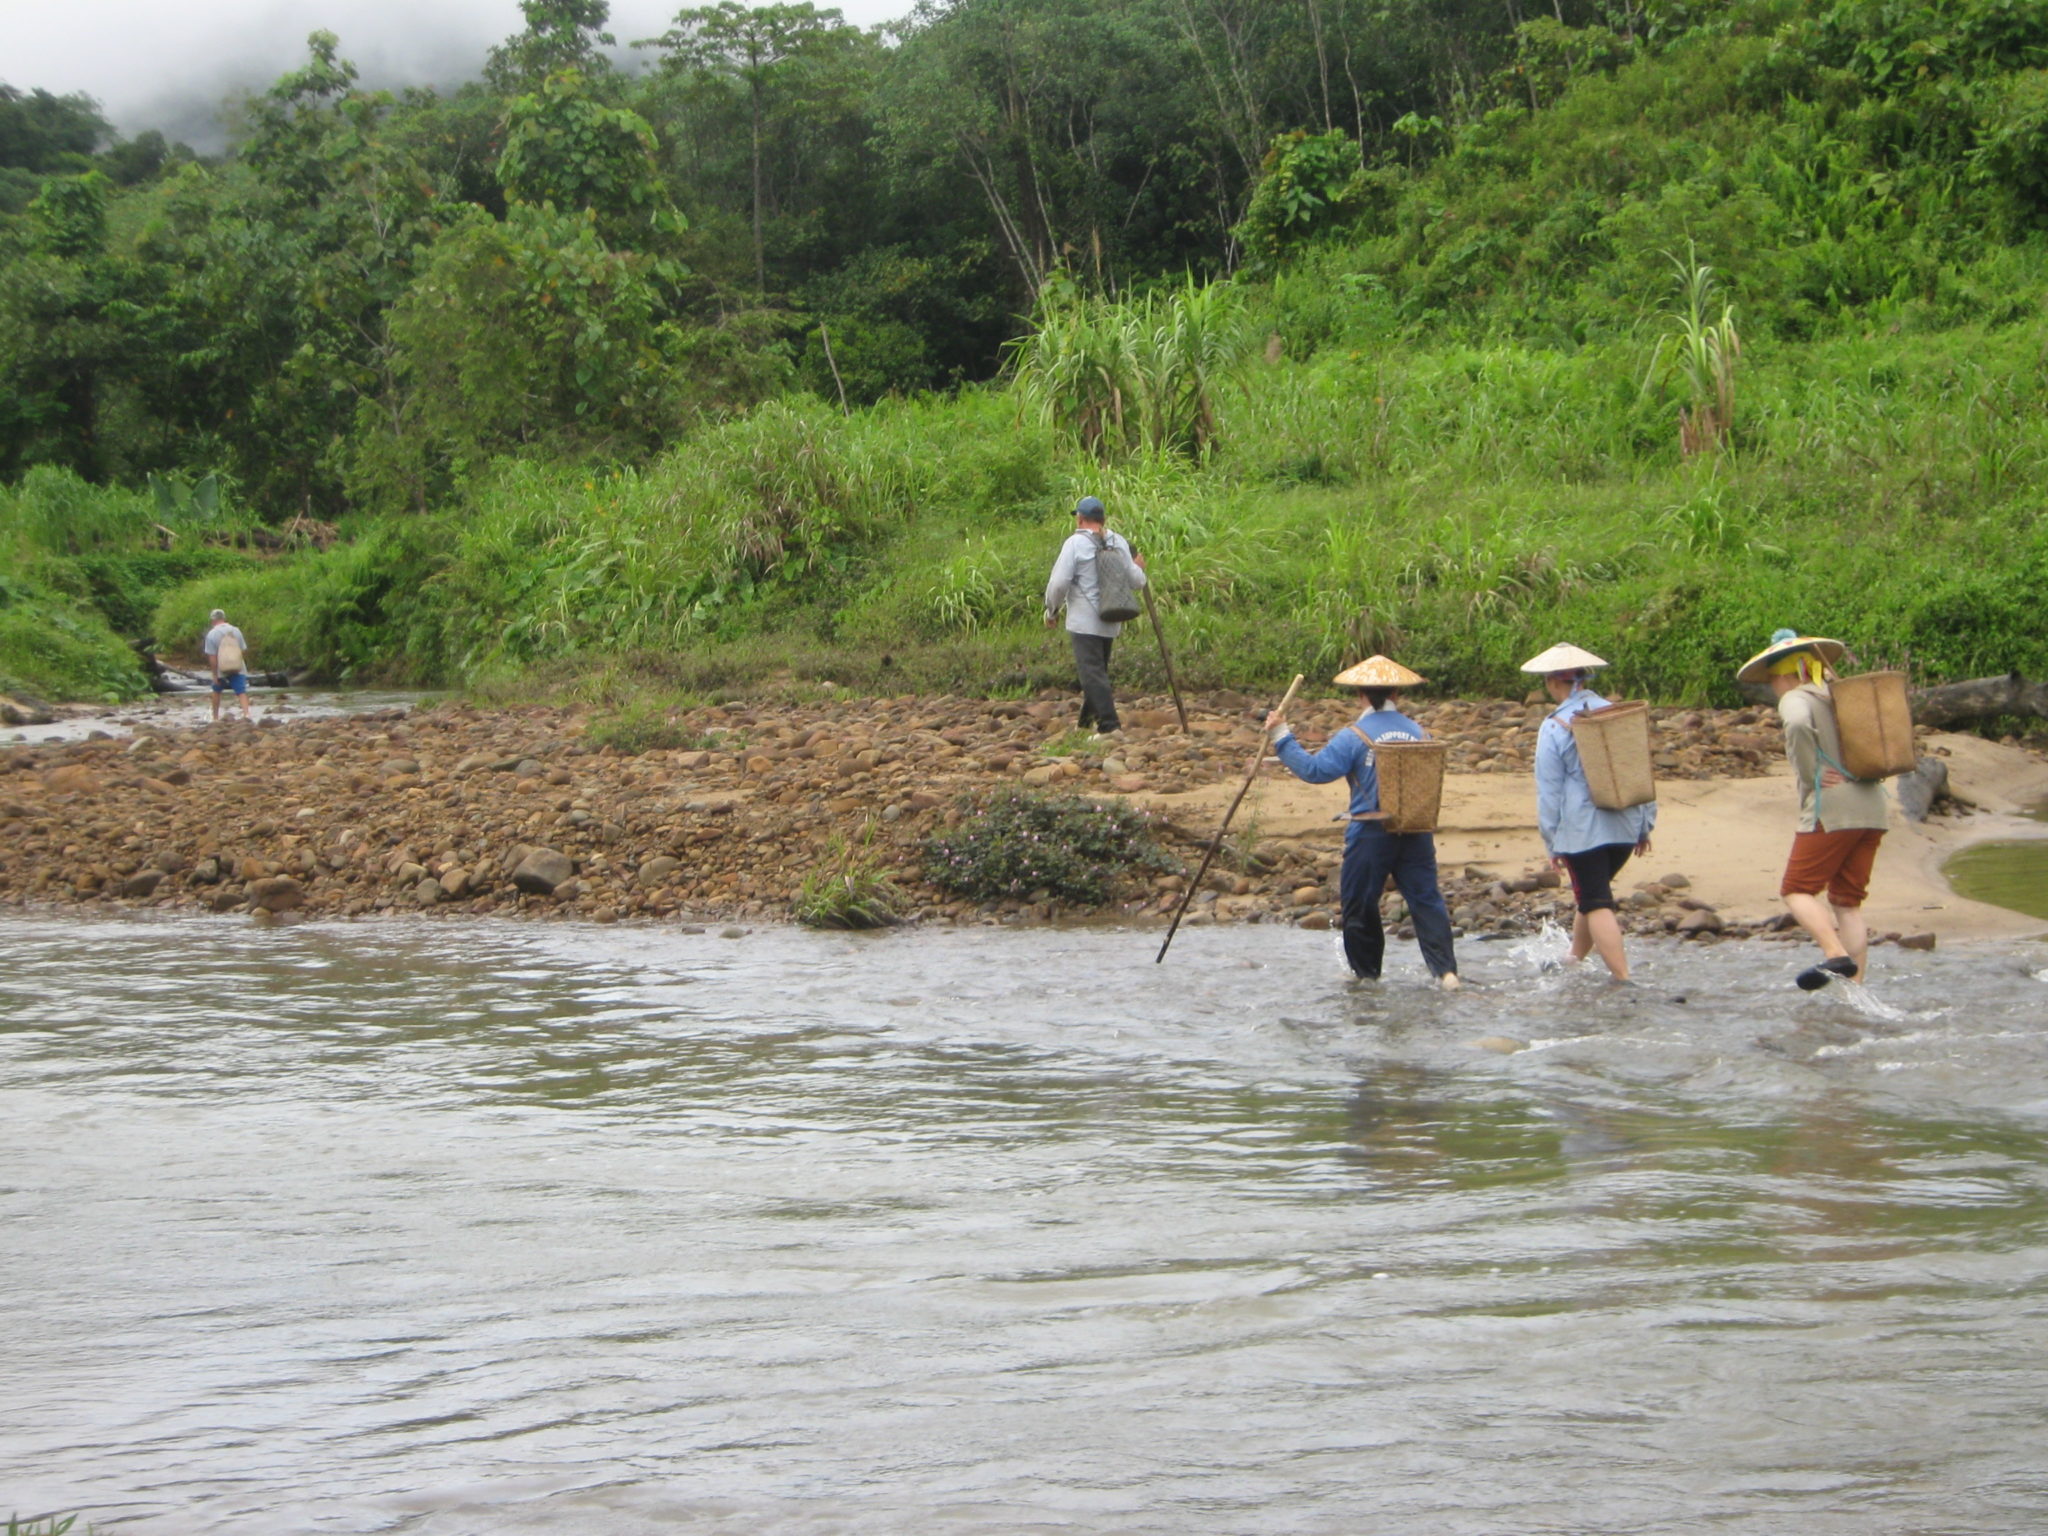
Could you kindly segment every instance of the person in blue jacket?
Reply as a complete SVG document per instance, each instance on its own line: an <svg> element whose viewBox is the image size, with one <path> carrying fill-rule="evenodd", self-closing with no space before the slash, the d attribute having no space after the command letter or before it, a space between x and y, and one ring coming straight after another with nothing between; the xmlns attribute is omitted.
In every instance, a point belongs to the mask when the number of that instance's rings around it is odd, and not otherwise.
<svg viewBox="0 0 2048 1536"><path fill-rule="evenodd" d="M1384 931L1378 907L1387 882L1391 877L1407 905L1425 964L1443 989L1459 988L1451 921L1439 885L1434 839L1431 833L1392 833L1379 824L1380 798L1373 746L1378 742L1421 741L1428 735L1421 725L1398 710L1402 690L1425 681L1417 673L1377 654L1337 675L1335 683L1361 689L1369 708L1314 754L1302 747L1277 709L1265 720L1280 761L1302 781L1319 784L1345 778L1350 786L1349 822L1340 874L1341 937L1348 965L1362 979L1379 979L1384 956Z"/></svg>
<svg viewBox="0 0 2048 1536"><path fill-rule="evenodd" d="M1577 646L1560 643L1522 665L1521 671L1543 675L1545 689L1557 706L1540 726L1535 756L1539 829L1552 863L1568 875L1574 892L1575 910L1570 953L1575 963L1596 952L1616 981L1627 981L1629 974L1612 882L1632 855L1649 853L1656 816L1655 801L1621 811L1596 807L1570 722L1580 712L1604 707L1608 702L1588 687L1592 673L1608 663Z"/></svg>

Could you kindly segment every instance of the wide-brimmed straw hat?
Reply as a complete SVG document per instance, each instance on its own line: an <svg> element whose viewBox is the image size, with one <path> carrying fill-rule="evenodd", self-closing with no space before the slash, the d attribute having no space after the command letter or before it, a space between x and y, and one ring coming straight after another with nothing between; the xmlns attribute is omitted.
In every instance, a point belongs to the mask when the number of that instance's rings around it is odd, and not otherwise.
<svg viewBox="0 0 2048 1536"><path fill-rule="evenodd" d="M1738 682L1755 683L1767 680L1773 663L1782 658L1803 651L1812 651L1824 663L1831 666L1843 656L1847 647L1841 642L1833 639L1801 635L1789 628L1774 632L1770 645L1742 665L1735 676Z"/></svg>
<svg viewBox="0 0 2048 1536"><path fill-rule="evenodd" d="M1401 689L1423 684L1426 679L1387 657L1375 654L1337 674L1333 679L1334 684L1347 687Z"/></svg>
<svg viewBox="0 0 2048 1536"><path fill-rule="evenodd" d="M1522 664L1520 670L1525 673L1546 674L1561 672L1604 668L1609 664L1603 659L1577 646L1560 642Z"/></svg>

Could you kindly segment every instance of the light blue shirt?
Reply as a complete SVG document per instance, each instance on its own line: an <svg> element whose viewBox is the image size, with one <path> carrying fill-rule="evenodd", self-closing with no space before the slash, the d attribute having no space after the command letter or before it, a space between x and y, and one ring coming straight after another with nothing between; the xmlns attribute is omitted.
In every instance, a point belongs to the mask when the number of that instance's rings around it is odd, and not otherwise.
<svg viewBox="0 0 2048 1536"><path fill-rule="evenodd" d="M1548 852L1554 856L1582 854L1603 846L1640 843L1656 824L1655 802L1625 810L1606 810L1595 806L1569 721L1578 713L1606 706L1607 700L1582 686L1552 712L1540 727L1535 756L1539 829Z"/></svg>
<svg viewBox="0 0 2048 1536"><path fill-rule="evenodd" d="M1374 754L1359 732L1374 741L1423 741L1428 733L1415 721L1392 708L1365 712L1356 723L1356 730L1347 727L1332 738L1319 752L1309 753L1294 737L1290 726L1280 726L1274 742L1275 751L1283 765L1305 782L1320 784L1346 777L1351 785L1350 815L1354 818L1381 809ZM1347 842L1374 824L1353 819L1347 830Z"/></svg>

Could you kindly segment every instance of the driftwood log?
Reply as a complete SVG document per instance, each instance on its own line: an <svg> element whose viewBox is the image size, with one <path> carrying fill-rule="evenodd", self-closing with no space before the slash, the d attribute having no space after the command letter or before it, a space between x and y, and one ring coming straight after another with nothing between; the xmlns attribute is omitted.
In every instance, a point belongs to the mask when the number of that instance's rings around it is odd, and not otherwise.
<svg viewBox="0 0 2048 1536"><path fill-rule="evenodd" d="M1910 701L1915 724L1931 729L1943 729L1979 719L2004 716L2027 716L2048 719L2048 683L2028 681L2015 672L2001 677L1984 678L1912 690Z"/></svg>

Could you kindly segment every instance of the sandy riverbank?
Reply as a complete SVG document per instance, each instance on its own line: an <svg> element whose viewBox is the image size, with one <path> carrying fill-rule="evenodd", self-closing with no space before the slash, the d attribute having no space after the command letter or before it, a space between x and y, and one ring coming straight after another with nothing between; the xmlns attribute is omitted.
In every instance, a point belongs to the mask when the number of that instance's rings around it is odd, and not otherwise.
<svg viewBox="0 0 2048 1536"><path fill-rule="evenodd" d="M1123 740L1081 745L1068 730L1070 702L919 698L732 704L694 711L672 722L682 745L629 757L596 745L581 714L549 708L485 711L455 702L417 711L194 728L136 721L128 735L0 748L0 902L110 904L270 913L266 920L404 912L624 920L776 920L837 838L861 836L901 889L904 915L938 921L1041 921L1077 915L1048 901L967 902L925 882L921 844L1001 785L1124 797L1156 816L1166 845L1193 862L1260 740L1252 701L1224 693L1193 701L1186 735L1163 700L1134 701ZM1793 796L1770 710L1657 712L1662 824L1627 914L1632 928L1716 937L1766 929L1778 916L1776 879L1790 835ZM1556 915L1562 897L1542 884L1528 762L1542 708L1517 701L1446 701L1416 711L1452 748L1440 853L1455 914L1471 932L1514 932ZM2048 759L2017 747L1943 735L1925 745L1949 757L1955 791L1979 807L1896 827L1880 862L1871 912L1875 930L1953 938L2038 932L2039 922L1952 896L1938 870L1954 849L1988 837L2048 834L2018 809L2048 796ZM1327 922L1333 909L1343 788L1305 786L1269 764L1239 820L1237 846L1196 901L1194 921ZM1111 914L1142 921L1170 910L1180 891L1168 875L1131 886ZM1343 725L1352 707L1332 699L1296 707L1297 729L1312 743Z"/></svg>

